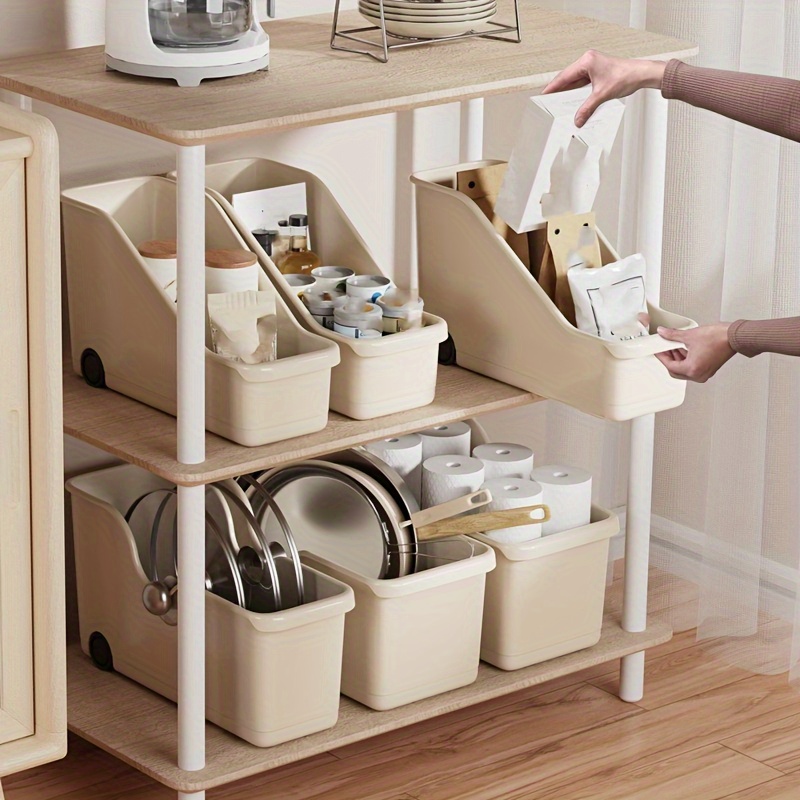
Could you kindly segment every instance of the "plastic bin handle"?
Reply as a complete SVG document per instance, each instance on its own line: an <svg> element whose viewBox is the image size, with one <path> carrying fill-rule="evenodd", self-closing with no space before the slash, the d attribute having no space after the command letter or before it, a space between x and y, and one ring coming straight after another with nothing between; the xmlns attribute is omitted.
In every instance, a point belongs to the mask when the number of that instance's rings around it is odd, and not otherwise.
<svg viewBox="0 0 800 800"><path fill-rule="evenodd" d="M617 359L631 359L640 358L676 349L680 349L682 344L665 339L656 334L626 341L604 341L605 348ZM679 330L688 330L697 326L693 324L682 328Z"/></svg>

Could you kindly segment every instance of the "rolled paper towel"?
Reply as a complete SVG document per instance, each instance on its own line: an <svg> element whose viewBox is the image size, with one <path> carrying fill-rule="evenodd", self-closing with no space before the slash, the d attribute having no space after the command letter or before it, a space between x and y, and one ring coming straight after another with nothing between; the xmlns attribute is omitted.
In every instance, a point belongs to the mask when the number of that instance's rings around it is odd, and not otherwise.
<svg viewBox="0 0 800 800"><path fill-rule="evenodd" d="M409 434L401 436L387 438L366 445L366 449L371 453L382 460L402 477L408 486L418 503L421 501L422 469L422 440L418 434Z"/></svg>
<svg viewBox="0 0 800 800"><path fill-rule="evenodd" d="M482 510L490 512L521 508L543 503L543 489L540 484L532 480L500 477L485 481L482 488L490 491L493 499L491 503ZM542 522L504 529L485 533L487 537L499 543L509 544L523 542L542 537Z"/></svg>
<svg viewBox="0 0 800 800"><path fill-rule="evenodd" d="M422 439L422 448L423 462L429 458L441 455L457 455L470 456L471 430L468 424L464 422L457 422L438 426L419 432Z"/></svg>
<svg viewBox="0 0 800 800"><path fill-rule="evenodd" d="M481 460L461 455L438 455L423 461L422 490L422 508L427 508L459 498L478 490L484 482L484 469Z"/></svg>
<svg viewBox="0 0 800 800"><path fill-rule="evenodd" d="M588 525L591 521L592 475L583 469L559 465L550 465L535 468L529 476L543 487L543 502L550 507L551 520L543 524L543 535L549 535Z"/></svg>
<svg viewBox="0 0 800 800"><path fill-rule="evenodd" d="M522 445L507 443L491 443L478 446L474 448L472 455L484 463L486 481L502 477L528 479L533 469L534 454L531 449Z"/></svg>

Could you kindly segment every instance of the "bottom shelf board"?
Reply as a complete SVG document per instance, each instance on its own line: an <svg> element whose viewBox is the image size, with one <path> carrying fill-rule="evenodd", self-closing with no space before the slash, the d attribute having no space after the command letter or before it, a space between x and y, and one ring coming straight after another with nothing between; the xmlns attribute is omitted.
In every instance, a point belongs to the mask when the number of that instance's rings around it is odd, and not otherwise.
<svg viewBox="0 0 800 800"><path fill-rule="evenodd" d="M476 682L466 687L389 711L375 712L347 698L342 698L338 724L332 729L270 748L257 748L210 723L206 725L207 765L202 771L186 772L177 767L177 713L175 704L119 675L98 670L76 645L70 648L68 662L69 728L75 733L170 788L187 793L198 792L229 783L359 741L592 667L669 641L673 633L668 625L655 623L644 633L628 633L622 630L617 619L609 616L604 621L602 638L596 646L537 665L512 672L505 672L482 663Z"/></svg>

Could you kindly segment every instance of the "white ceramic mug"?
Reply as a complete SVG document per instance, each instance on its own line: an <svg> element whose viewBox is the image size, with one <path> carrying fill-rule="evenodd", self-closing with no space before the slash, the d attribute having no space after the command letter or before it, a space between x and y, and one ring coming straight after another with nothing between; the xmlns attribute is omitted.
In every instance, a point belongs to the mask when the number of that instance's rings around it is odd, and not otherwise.
<svg viewBox="0 0 800 800"><path fill-rule="evenodd" d="M345 288L339 284L344 284L347 279L355 275L353 270L345 267L327 266L322 266L312 270L311 274L315 279L315 291L320 293L341 290Z"/></svg>
<svg viewBox="0 0 800 800"><path fill-rule="evenodd" d="M312 275L294 274L285 274L284 278L291 288L293 292L299 296L305 292L311 290L316 286L316 280Z"/></svg>
<svg viewBox="0 0 800 800"><path fill-rule="evenodd" d="M370 303L374 303L395 285L389 278L377 275L355 275L347 279L346 286L346 291L348 296L360 298Z"/></svg>

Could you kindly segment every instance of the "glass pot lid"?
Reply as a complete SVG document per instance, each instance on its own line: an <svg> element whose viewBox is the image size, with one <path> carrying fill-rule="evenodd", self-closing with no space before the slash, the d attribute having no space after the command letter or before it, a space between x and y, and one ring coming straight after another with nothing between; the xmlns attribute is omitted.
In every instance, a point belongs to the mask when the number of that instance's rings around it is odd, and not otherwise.
<svg viewBox="0 0 800 800"><path fill-rule="evenodd" d="M256 0L148 0L150 32L155 44L164 47L181 48L222 46L235 43L252 28L253 20L253 5Z"/></svg>

